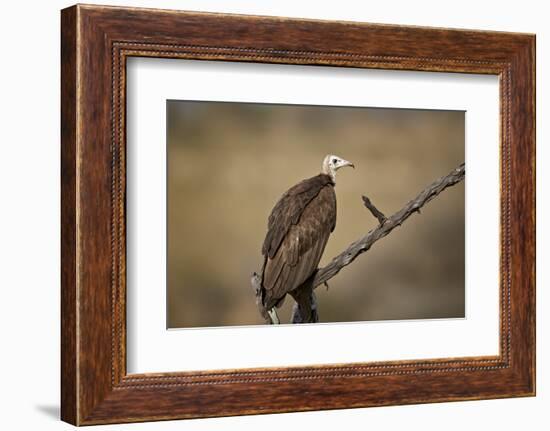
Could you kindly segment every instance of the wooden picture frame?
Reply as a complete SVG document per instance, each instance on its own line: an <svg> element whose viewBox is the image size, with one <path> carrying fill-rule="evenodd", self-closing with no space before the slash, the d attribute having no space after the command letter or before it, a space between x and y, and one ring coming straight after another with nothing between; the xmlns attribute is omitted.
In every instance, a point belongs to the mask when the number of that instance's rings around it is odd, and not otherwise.
<svg viewBox="0 0 550 431"><path fill-rule="evenodd" d="M525 396L535 395L535 35L414 27L110 7L77 5L62 11L61 40L62 235L61 416L64 421L78 425L360 407ZM468 357L337 365L127 375L126 369L125 154L125 64L129 56L333 66L401 70L455 72L499 75L500 81L501 172L500 355L489 357Z"/></svg>

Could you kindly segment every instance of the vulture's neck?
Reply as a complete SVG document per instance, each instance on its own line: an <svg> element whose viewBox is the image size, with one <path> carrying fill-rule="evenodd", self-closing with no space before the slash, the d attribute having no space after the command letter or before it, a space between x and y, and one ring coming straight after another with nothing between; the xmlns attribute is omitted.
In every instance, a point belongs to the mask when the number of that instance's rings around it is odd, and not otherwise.
<svg viewBox="0 0 550 431"><path fill-rule="evenodd" d="M321 173L330 177L333 184L335 185L336 182L335 173L336 175L335 171L327 167L323 166Z"/></svg>

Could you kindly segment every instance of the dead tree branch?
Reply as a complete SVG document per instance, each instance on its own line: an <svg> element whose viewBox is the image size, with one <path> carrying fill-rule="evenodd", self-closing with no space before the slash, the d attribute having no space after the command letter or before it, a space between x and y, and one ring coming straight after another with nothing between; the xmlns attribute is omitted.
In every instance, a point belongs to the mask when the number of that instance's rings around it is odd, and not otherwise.
<svg viewBox="0 0 550 431"><path fill-rule="evenodd" d="M363 195L362 198L364 204L367 209L372 213L374 217L378 219L380 225L384 224L387 219L384 214L375 207L367 196Z"/></svg>
<svg viewBox="0 0 550 431"><path fill-rule="evenodd" d="M465 164L463 163L448 174L438 179L423 190L413 199L408 202L403 208L389 217L385 217L371 202L368 197L362 196L366 208L379 220L379 225L370 231L363 237L353 243L345 250L333 259L329 264L315 272L312 277L291 293L296 301L292 315L292 323L310 323L318 321L318 313L315 299L314 290L317 286L325 283L340 272L343 268L352 263L357 257L371 248L374 243L388 235L392 230L401 225L414 213L420 213L420 209L447 188L452 186L464 180L465 176ZM256 291L259 291L256 284Z"/></svg>
<svg viewBox="0 0 550 431"><path fill-rule="evenodd" d="M447 175L440 178L435 181L418 194L415 198L408 202L403 208L386 219L384 223L379 225L365 236L352 244L344 251L337 256L326 266L318 270L313 278L312 283L314 288L332 278L343 268L351 263L361 254L369 250L374 243L387 235L395 228L402 225L413 213L420 212L420 209L447 188L461 182L465 176L465 164L463 163Z"/></svg>

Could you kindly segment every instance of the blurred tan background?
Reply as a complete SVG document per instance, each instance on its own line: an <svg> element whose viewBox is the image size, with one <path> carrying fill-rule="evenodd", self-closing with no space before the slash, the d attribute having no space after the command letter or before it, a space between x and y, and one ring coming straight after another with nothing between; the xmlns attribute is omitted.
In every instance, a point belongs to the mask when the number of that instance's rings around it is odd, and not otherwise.
<svg viewBox="0 0 550 431"><path fill-rule="evenodd" d="M464 112L204 102L167 101L168 188L168 305L168 328L261 324L250 282L250 274L262 268L261 248L270 211L282 193L299 181L319 173L324 155L335 154L355 163L356 169L338 171L336 189L338 212L336 228L330 238L321 262L321 267L378 223L363 206L360 195L366 194L380 210L390 216L427 185L464 161ZM464 317L465 269L464 182L445 191L422 209L422 215L414 215L332 279L328 292L323 285L316 289L321 322ZM283 322L288 322L293 299L288 298L279 314Z"/></svg>

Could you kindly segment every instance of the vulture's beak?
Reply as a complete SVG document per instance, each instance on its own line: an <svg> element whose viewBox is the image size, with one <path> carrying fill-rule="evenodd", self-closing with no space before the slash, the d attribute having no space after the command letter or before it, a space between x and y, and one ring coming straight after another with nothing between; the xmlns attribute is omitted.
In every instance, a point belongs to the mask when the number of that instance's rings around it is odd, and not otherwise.
<svg viewBox="0 0 550 431"><path fill-rule="evenodd" d="M343 163L341 167L345 167L348 166L354 168L355 168L354 164L346 160L343 160Z"/></svg>

